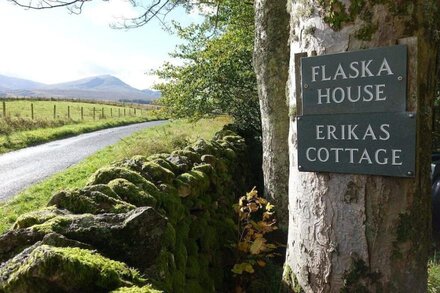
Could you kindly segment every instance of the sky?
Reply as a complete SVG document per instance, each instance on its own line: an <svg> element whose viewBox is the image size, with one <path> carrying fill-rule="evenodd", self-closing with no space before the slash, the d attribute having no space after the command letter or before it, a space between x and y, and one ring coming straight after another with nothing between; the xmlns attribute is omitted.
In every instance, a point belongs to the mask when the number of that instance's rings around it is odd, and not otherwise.
<svg viewBox="0 0 440 293"><path fill-rule="evenodd" d="M153 69L158 69L166 60L171 60L168 54L174 50L175 46L182 42L177 37L164 31L160 23L156 20L151 22L140 28L125 30L117 30L110 28L110 24L116 22L122 17L128 17L137 15L135 10L127 0L111 0L107 2L95 0L91 2L86 2L80 15L71 14L66 8L39 10L28 10L19 7L7 1L0 1L0 74L50 84L75 80L92 76L110 74L119 78L128 84L139 89L151 88L158 78L148 73ZM201 17L196 14L186 14L182 8L169 15L169 20L174 19L185 24L195 21L200 21Z"/></svg>

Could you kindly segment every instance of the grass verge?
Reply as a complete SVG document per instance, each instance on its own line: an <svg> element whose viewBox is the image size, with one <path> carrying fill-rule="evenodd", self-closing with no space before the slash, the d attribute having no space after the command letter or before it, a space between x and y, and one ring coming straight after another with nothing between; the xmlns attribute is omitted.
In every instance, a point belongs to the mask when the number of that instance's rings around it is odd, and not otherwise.
<svg viewBox="0 0 440 293"><path fill-rule="evenodd" d="M44 207L53 193L63 189L82 188L90 175L98 169L111 163L137 154L144 155L149 155L162 152L170 152L175 149L183 147L191 143L200 138L209 139L226 124L230 122L229 118L225 117L220 117L215 119L203 119L195 123L180 120L170 122L164 125L146 129L138 132L114 145L107 147L84 160L80 163L50 177L42 182L36 184L20 193L12 199L6 202L0 203L0 233L6 231L17 218L21 214Z"/></svg>
<svg viewBox="0 0 440 293"><path fill-rule="evenodd" d="M15 132L9 135L0 135L0 154L19 149L47 142L80 134L94 131L102 129L149 121L154 119L148 119L145 117L130 117L126 118L123 118L111 120L103 120L95 122L91 121L78 124L73 124L52 128L46 128L24 131Z"/></svg>

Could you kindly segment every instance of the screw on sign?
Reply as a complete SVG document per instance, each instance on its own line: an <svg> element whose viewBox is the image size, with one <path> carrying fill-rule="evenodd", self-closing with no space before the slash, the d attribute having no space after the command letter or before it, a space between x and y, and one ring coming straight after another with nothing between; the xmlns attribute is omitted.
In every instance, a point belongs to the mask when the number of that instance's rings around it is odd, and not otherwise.
<svg viewBox="0 0 440 293"><path fill-rule="evenodd" d="M415 141L416 123L415 114L406 112L406 46L400 45L389 47L304 58L301 64L302 80L304 89L302 94L303 116L297 118L298 136L298 170L303 171L314 171L408 177L415 174Z"/></svg>

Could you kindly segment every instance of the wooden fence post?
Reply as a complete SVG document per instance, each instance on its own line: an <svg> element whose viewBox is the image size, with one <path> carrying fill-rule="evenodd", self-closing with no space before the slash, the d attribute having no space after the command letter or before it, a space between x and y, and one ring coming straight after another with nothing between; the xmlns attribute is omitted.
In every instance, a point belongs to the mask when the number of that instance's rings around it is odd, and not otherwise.
<svg viewBox="0 0 440 293"><path fill-rule="evenodd" d="M68 113L67 112L68 115L68 119L70 119L70 107L68 104L68 109L67 107Z"/></svg>
<svg viewBox="0 0 440 293"><path fill-rule="evenodd" d="M102 106L101 111L101 119L104 119L104 109Z"/></svg>
<svg viewBox="0 0 440 293"><path fill-rule="evenodd" d="M56 105L54 105L53 112L53 119L56 119Z"/></svg>
<svg viewBox="0 0 440 293"><path fill-rule="evenodd" d="M83 107L81 107L81 120L84 120L84 116Z"/></svg>
<svg viewBox="0 0 440 293"><path fill-rule="evenodd" d="M32 102L31 105L31 119L34 120L34 106Z"/></svg>
<svg viewBox="0 0 440 293"><path fill-rule="evenodd" d="M96 110L94 106L93 109L93 119L94 121L96 117L95 114L96 116L95 112Z"/></svg>
<svg viewBox="0 0 440 293"><path fill-rule="evenodd" d="M110 108L110 116L113 117L112 112L112 108Z"/></svg>
<svg viewBox="0 0 440 293"><path fill-rule="evenodd" d="M3 118L7 117L6 116L6 101L3 101Z"/></svg>

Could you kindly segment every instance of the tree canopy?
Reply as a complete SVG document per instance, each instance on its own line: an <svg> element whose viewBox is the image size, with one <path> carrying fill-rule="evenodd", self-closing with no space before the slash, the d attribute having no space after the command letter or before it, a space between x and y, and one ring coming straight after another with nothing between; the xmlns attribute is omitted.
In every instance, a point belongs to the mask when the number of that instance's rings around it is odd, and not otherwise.
<svg viewBox="0 0 440 293"><path fill-rule="evenodd" d="M260 123L260 114L257 91L256 79L252 62L254 34L254 12L252 3L240 1L226 0L221 3L213 14L207 16L205 21L201 24L194 24L188 27L184 28L176 24L174 26L177 34L187 42L179 46L172 56L180 59L182 63L177 65L169 62L155 72L165 81L157 86L163 97L162 101L172 115L176 117L189 117L198 118L208 115L223 113L231 115L240 129L259 133L261 128Z"/></svg>

